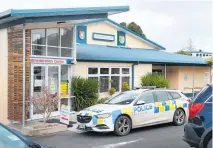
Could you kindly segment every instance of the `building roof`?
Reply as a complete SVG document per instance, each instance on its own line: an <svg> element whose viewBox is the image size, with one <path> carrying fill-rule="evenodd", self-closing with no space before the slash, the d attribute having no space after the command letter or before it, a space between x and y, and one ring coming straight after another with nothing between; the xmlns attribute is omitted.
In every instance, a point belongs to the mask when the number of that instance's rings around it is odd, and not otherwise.
<svg viewBox="0 0 213 148"><path fill-rule="evenodd" d="M80 25L84 25L96 23L101 22L105 22L114 26L131 35L149 44L150 44L155 47L161 50L166 50L166 48L149 39L137 33L136 33L125 27L107 18L101 18L103 19L99 19L85 22L77 24Z"/></svg>
<svg viewBox="0 0 213 148"><path fill-rule="evenodd" d="M0 25L11 22L15 20L18 20L26 18L32 18L30 19L37 17L46 17L61 16L59 17L67 16L86 15L90 14L91 15L100 14L104 14L104 16L107 16L112 14L124 12L129 11L129 6L112 6L108 7L91 7L73 8L65 8L47 9L11 9L7 11L3 12L0 13ZM93 19L99 19L104 17L99 17ZM88 19L90 19L89 17Z"/></svg>
<svg viewBox="0 0 213 148"><path fill-rule="evenodd" d="M80 61L93 61L112 62L116 62L143 63L163 64L174 65L203 65L203 66L207 65L207 63L205 59L194 57L176 54L163 51L148 49L128 48L117 47L111 46L96 45L86 44L78 44L77 47L77 60Z"/></svg>
<svg viewBox="0 0 213 148"><path fill-rule="evenodd" d="M207 52L200 50L191 50L193 51L188 51L186 52L192 53L196 53L209 54L213 54L213 53L209 52Z"/></svg>

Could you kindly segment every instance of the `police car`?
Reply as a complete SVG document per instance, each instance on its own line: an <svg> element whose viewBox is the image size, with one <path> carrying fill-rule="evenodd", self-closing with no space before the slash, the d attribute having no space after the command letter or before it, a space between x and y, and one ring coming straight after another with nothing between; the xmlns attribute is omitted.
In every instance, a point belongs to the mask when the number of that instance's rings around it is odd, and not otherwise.
<svg viewBox="0 0 213 148"><path fill-rule="evenodd" d="M131 129L141 127L171 122L178 126L183 125L188 117L188 98L179 91L175 90L159 89L140 89L138 90L134 90L121 93L113 97L109 100L103 104L98 104L85 109L79 112L77 119L78 129L87 131L104 132L109 132L114 131L114 133L120 136L127 135Z"/></svg>

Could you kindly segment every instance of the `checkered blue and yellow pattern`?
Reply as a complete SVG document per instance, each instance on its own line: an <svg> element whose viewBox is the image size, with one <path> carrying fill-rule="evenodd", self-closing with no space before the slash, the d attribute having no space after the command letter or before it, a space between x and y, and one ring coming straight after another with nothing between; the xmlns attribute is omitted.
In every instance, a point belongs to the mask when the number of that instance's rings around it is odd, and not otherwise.
<svg viewBox="0 0 213 148"><path fill-rule="evenodd" d="M172 111L178 108L187 108L188 106L188 104L187 103L183 103L182 101L178 99L179 100L172 100L160 102L156 102L155 104L154 113L156 113L168 111Z"/></svg>

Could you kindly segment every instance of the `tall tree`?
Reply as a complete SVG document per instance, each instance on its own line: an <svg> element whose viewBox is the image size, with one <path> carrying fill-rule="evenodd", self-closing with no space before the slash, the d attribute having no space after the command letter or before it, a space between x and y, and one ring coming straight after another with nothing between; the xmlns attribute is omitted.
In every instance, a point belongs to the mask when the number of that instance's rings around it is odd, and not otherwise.
<svg viewBox="0 0 213 148"><path fill-rule="evenodd" d="M126 22L122 22L119 24L125 27L138 34L144 37L146 37L144 33L143 32L143 31L139 25L138 25L134 22L132 22L128 24Z"/></svg>

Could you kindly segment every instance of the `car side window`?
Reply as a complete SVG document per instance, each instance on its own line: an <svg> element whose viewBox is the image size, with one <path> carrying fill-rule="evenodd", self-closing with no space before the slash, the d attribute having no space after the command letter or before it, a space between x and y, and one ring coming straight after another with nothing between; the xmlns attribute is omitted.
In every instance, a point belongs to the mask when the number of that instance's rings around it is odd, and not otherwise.
<svg viewBox="0 0 213 148"><path fill-rule="evenodd" d="M174 99L180 99L181 97L181 95L179 93L175 92L168 92L172 97Z"/></svg>
<svg viewBox="0 0 213 148"><path fill-rule="evenodd" d="M144 101L146 103L154 103L155 101L154 96L152 92L147 92L143 93L140 97L139 95L139 99L136 101Z"/></svg>
<svg viewBox="0 0 213 148"><path fill-rule="evenodd" d="M159 102L166 101L170 100L171 96L169 98L169 94L166 93L168 92L162 91L156 91L155 94Z"/></svg>

